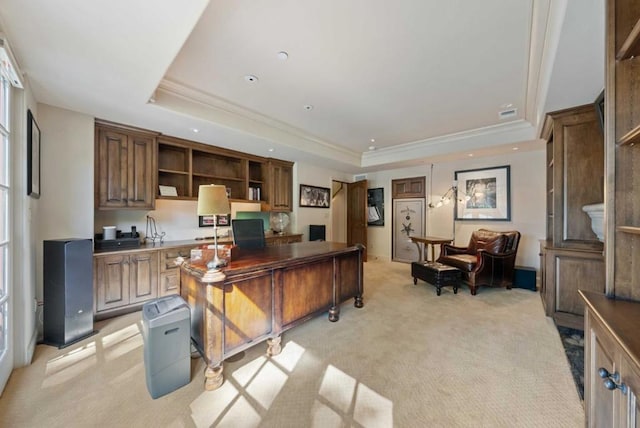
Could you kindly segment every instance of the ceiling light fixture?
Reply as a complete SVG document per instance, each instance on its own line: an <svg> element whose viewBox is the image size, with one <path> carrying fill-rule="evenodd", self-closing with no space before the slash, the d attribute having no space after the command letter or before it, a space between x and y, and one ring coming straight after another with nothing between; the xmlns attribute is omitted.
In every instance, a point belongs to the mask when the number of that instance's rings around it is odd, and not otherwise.
<svg viewBox="0 0 640 428"><path fill-rule="evenodd" d="M376 150L376 146L372 146L374 145L370 146L367 148L371 151L372 151Z"/></svg>
<svg viewBox="0 0 640 428"><path fill-rule="evenodd" d="M277 53L277 58L280 60L285 61L287 60L289 55L288 54L286 51L281 51Z"/></svg>
<svg viewBox="0 0 640 428"><path fill-rule="evenodd" d="M192 132L197 133L199 132L199 129L197 128L192 128Z"/></svg>
<svg viewBox="0 0 640 428"><path fill-rule="evenodd" d="M469 153L468 155L469 157L473 157L475 155L473 153Z"/></svg>
<svg viewBox="0 0 640 428"><path fill-rule="evenodd" d="M303 108L308 111L309 111L313 110L314 106L312 105L304 105Z"/></svg>
<svg viewBox="0 0 640 428"><path fill-rule="evenodd" d="M259 79L258 78L257 76L253 75L245 75L244 77L245 81L249 82L250 83L257 83Z"/></svg>
<svg viewBox="0 0 640 428"><path fill-rule="evenodd" d="M274 148L270 148L269 147L268 152L273 152L276 150Z"/></svg>
<svg viewBox="0 0 640 428"><path fill-rule="evenodd" d="M519 150L519 147L514 147L511 149L515 151Z"/></svg>

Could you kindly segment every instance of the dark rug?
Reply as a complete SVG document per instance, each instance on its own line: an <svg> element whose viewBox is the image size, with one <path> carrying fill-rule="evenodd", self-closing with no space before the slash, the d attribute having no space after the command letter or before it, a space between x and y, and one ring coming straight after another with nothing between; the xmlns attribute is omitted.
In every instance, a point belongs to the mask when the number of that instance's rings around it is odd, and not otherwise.
<svg viewBox="0 0 640 428"><path fill-rule="evenodd" d="M558 326L557 327L558 331L561 338L564 349L571 368L571 371L581 400L584 400L584 331Z"/></svg>

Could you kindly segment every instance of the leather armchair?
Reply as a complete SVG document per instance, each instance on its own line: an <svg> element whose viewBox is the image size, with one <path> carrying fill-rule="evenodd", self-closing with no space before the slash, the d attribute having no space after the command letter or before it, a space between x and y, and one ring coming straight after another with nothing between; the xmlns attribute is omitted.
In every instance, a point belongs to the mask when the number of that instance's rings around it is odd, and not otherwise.
<svg viewBox="0 0 640 428"><path fill-rule="evenodd" d="M460 269L464 280L468 283L472 295L476 295L479 285L511 288L513 283L515 260L521 234L517 231L493 231L485 229L480 229L473 232L467 247L458 247L448 244L441 244L441 252L437 262Z"/></svg>

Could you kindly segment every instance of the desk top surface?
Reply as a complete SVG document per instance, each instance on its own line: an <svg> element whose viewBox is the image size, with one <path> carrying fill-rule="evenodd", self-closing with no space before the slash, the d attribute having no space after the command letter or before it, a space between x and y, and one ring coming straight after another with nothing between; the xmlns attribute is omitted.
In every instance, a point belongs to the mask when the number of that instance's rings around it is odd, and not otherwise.
<svg viewBox="0 0 640 428"><path fill-rule="evenodd" d="M447 238L428 236L422 237L414 236L410 236L410 238L413 242L417 242L429 244L433 244L448 243L452 242L452 238Z"/></svg>

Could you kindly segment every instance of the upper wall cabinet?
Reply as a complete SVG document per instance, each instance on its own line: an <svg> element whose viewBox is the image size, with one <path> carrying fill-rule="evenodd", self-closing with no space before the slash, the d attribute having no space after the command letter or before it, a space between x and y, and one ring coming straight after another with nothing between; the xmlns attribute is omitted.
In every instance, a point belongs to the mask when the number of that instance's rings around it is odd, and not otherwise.
<svg viewBox="0 0 640 428"><path fill-rule="evenodd" d="M547 141L547 240L551 242L553 247L596 250L602 252L603 245L592 230L590 217L583 211L582 206L604 202L604 146L602 132L594 105L585 105L550 113L546 117L541 137Z"/></svg>
<svg viewBox="0 0 640 428"><path fill-rule="evenodd" d="M425 177L414 177L412 178L396 179L392 181L392 199L409 198L425 198Z"/></svg>
<svg viewBox="0 0 640 428"><path fill-rule="evenodd" d="M95 208L100 209L154 209L155 205L156 174L156 140L157 134L139 129L120 126L112 123L96 121L95 136Z"/></svg>
<svg viewBox="0 0 640 428"><path fill-rule="evenodd" d="M287 212L292 211L293 207L292 188L293 163L289 162L270 159L268 163L269 166L267 202L270 206L271 211Z"/></svg>
<svg viewBox="0 0 640 428"><path fill-rule="evenodd" d="M293 163L274 159L269 159L208 145L161 135L158 139L158 166L157 175L158 185L157 198L178 199L197 199L199 185L214 184L224 185L228 189L231 199L260 201L269 205L272 211L292 211L292 171ZM160 192L160 185L175 189L175 194Z"/></svg>

